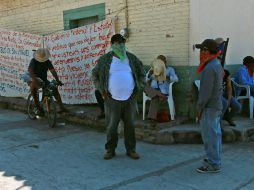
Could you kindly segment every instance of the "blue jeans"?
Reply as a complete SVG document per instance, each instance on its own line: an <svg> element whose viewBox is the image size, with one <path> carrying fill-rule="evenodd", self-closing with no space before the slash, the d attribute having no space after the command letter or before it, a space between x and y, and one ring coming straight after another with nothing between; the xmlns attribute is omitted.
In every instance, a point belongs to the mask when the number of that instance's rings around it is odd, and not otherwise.
<svg viewBox="0 0 254 190"><path fill-rule="evenodd" d="M209 108L205 108L202 113L200 121L201 132L204 145L205 151L208 161L209 164L214 167L220 168L221 164L221 152L222 146L220 122L221 111Z"/></svg>
<svg viewBox="0 0 254 190"><path fill-rule="evenodd" d="M240 113L241 108L241 104L239 103L235 97L232 97L229 105L228 106L227 97L223 96L222 97L222 105L223 103L222 117L230 118L234 117L237 113ZM228 108L231 108L229 112Z"/></svg>

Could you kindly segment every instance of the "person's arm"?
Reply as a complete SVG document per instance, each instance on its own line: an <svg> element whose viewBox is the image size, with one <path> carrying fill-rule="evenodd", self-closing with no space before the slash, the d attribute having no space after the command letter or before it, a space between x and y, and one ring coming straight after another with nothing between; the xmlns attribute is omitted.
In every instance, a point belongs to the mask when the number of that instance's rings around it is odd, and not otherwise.
<svg viewBox="0 0 254 190"><path fill-rule="evenodd" d="M238 75L239 84L244 85L249 85L249 83L247 79L247 75L246 77L247 73L246 73L242 71L243 72L239 72Z"/></svg>
<svg viewBox="0 0 254 190"><path fill-rule="evenodd" d="M34 63L33 58L30 62L28 69L29 75L31 76L32 80L36 80L36 76L34 72L35 66L35 61Z"/></svg>
<svg viewBox="0 0 254 190"><path fill-rule="evenodd" d="M232 98L232 86L231 79L230 75L229 75L226 80L227 80L227 84L226 89L227 95L228 105L229 105Z"/></svg>
<svg viewBox="0 0 254 190"><path fill-rule="evenodd" d="M178 82L178 79L179 81L177 74L176 76L175 70L171 67L167 67L166 72L167 72L166 75L168 80L170 80L170 82Z"/></svg>
<svg viewBox="0 0 254 190"><path fill-rule="evenodd" d="M37 77L35 73L34 72L35 68L35 64L36 64L33 59L30 61L30 63L28 67L28 72L33 81L37 82L39 81L35 78Z"/></svg>
<svg viewBox="0 0 254 190"><path fill-rule="evenodd" d="M248 81L248 76L249 74L247 68L240 68L242 69L237 72L238 83L242 85L249 85L250 87L251 92L254 92L254 84L250 83L249 79Z"/></svg>
<svg viewBox="0 0 254 190"><path fill-rule="evenodd" d="M98 62L94 68L92 70L92 77L94 85L97 90L99 90L99 91L104 99L108 98L110 96L109 92L104 89L102 89L100 83L101 83L100 78L101 69L103 64L107 64L105 63L105 59L103 56L99 58Z"/></svg>
<svg viewBox="0 0 254 190"><path fill-rule="evenodd" d="M55 70L50 60L49 62L48 60L47 65L48 63L48 68L52 75L60 86L64 85L63 84L59 79L59 78L56 71Z"/></svg>
<svg viewBox="0 0 254 190"><path fill-rule="evenodd" d="M30 77L31 75L32 80L35 80L36 76L34 73L32 68L30 67L29 66L28 70Z"/></svg>
<svg viewBox="0 0 254 190"><path fill-rule="evenodd" d="M197 106L197 112L200 113L200 117L203 110L207 104L211 97L214 84L215 76L214 71L210 69L204 69L202 72L202 74L200 82L200 87L198 99Z"/></svg>
<svg viewBox="0 0 254 190"><path fill-rule="evenodd" d="M100 88L100 80L99 76L100 70L101 58L99 58L98 62L92 70L92 78L95 88L100 91L101 95L102 93L102 92Z"/></svg>
<svg viewBox="0 0 254 190"><path fill-rule="evenodd" d="M58 76L57 73L54 68L52 69L50 69L51 74L52 74L56 81L60 84L62 84L62 82L60 81Z"/></svg>
<svg viewBox="0 0 254 190"><path fill-rule="evenodd" d="M153 70L151 67L148 72L146 74L145 79L146 77L146 82L150 82L152 79Z"/></svg>

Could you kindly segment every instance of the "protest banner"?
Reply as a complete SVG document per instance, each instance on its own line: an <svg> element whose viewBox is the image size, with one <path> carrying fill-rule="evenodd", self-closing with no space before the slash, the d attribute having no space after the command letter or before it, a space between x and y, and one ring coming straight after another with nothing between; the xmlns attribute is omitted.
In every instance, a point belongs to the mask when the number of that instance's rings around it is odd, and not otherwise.
<svg viewBox="0 0 254 190"><path fill-rule="evenodd" d="M20 74L26 72L30 61L33 55L33 51L32 50L40 48L42 45L42 36L26 33L22 32L10 31L4 29L0 29L0 96L15 97L27 97L29 90L28 85L20 79Z"/></svg>
<svg viewBox="0 0 254 190"><path fill-rule="evenodd" d="M63 102L69 104L73 104L94 103L96 102L94 94L94 86L92 80L92 70L96 64L100 56L104 54L110 50L110 40L114 32L114 25L112 19L108 19L100 22L66 31L55 33L44 37L44 44L49 50L51 54L51 60L57 72L60 79L64 84L59 90L62 97Z"/></svg>

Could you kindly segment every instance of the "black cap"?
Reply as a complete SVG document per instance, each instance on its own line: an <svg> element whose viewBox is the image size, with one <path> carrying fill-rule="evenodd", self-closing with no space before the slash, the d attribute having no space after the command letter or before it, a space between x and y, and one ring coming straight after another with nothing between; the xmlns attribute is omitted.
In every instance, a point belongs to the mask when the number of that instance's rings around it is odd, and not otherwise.
<svg viewBox="0 0 254 190"><path fill-rule="evenodd" d="M243 60L243 65L249 64L251 64L249 63L254 64L254 58L251 56L246 56Z"/></svg>
<svg viewBox="0 0 254 190"><path fill-rule="evenodd" d="M111 42L112 44L116 42L121 43L125 43L126 41L126 40L122 35L117 33L118 34L113 35L111 38Z"/></svg>
<svg viewBox="0 0 254 190"><path fill-rule="evenodd" d="M218 46L215 40L211 39L208 39L204 40L201 44L197 44L194 46L198 49L205 50L207 50L212 53L217 53L218 51Z"/></svg>

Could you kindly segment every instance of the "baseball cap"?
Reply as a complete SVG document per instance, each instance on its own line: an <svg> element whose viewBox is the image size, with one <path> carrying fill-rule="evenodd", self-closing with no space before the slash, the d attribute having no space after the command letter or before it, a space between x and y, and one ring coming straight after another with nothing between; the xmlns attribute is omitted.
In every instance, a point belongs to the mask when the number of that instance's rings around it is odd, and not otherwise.
<svg viewBox="0 0 254 190"><path fill-rule="evenodd" d="M111 37L111 43L113 44L115 42L121 43L125 43L126 41L126 39L120 34L118 33L114 35Z"/></svg>
<svg viewBox="0 0 254 190"><path fill-rule="evenodd" d="M198 49L204 50L208 50L210 52L216 52L218 51L218 47L216 41L212 39L208 39L204 40L201 44L197 44L194 46Z"/></svg>

